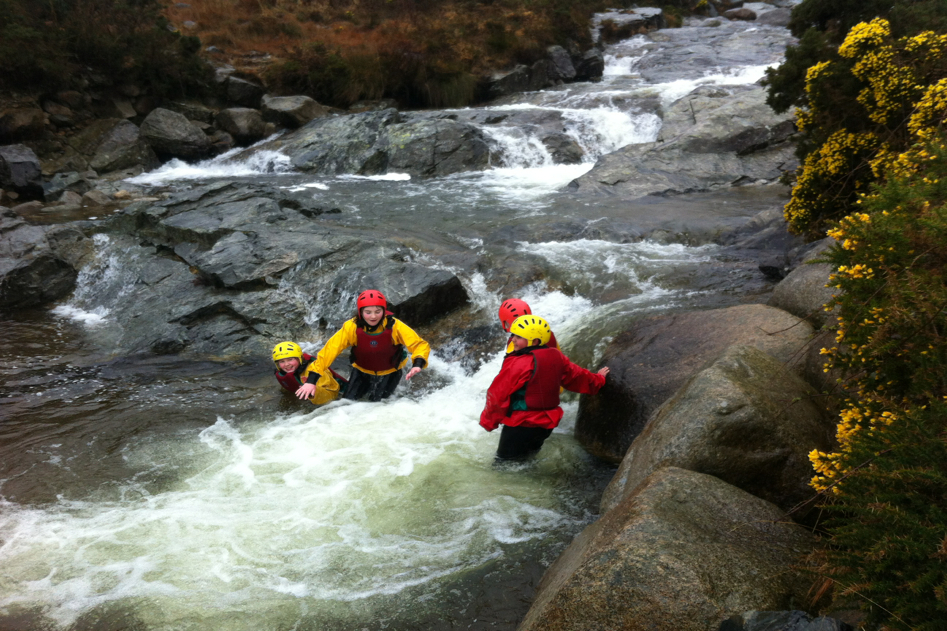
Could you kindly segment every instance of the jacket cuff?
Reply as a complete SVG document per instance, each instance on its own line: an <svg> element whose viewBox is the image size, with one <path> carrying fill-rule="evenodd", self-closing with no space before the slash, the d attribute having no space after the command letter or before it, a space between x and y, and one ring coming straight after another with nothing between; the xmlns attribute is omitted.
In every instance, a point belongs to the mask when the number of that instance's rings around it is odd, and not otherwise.
<svg viewBox="0 0 947 631"><path fill-rule="evenodd" d="M312 372L307 376L306 383L309 384L316 385L318 381L321 376L319 373Z"/></svg>
<svg viewBox="0 0 947 631"><path fill-rule="evenodd" d="M412 367L417 367L422 368L422 369L426 367L427 363L422 357L415 357L412 363Z"/></svg>

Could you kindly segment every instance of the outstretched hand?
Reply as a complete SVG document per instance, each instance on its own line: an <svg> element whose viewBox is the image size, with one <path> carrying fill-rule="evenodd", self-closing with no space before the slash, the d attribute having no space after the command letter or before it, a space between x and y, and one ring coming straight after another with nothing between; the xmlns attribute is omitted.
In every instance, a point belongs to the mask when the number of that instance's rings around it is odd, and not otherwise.
<svg viewBox="0 0 947 631"><path fill-rule="evenodd" d="M304 384L296 391L295 396L301 400L308 399L312 397L316 390L316 385L307 383L308 384Z"/></svg>
<svg viewBox="0 0 947 631"><path fill-rule="evenodd" d="M405 380L406 381L410 380L413 377L419 373L423 370L419 367L415 366L410 369L406 375Z"/></svg>
<svg viewBox="0 0 947 631"><path fill-rule="evenodd" d="M605 377L610 373L610 369L608 367L604 367L598 371L597 374L602 376Z"/></svg>

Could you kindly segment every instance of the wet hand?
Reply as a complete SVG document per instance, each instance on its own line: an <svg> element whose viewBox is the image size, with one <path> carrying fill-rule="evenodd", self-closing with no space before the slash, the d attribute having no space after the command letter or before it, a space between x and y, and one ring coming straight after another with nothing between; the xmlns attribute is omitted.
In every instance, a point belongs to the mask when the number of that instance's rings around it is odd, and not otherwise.
<svg viewBox="0 0 947 631"><path fill-rule="evenodd" d="M610 369L607 367L603 367L603 368L599 370L597 374L598 374L604 377L608 375L610 373Z"/></svg>
<svg viewBox="0 0 947 631"><path fill-rule="evenodd" d="M316 384L307 384L303 385L297 390L295 394L298 398L302 400L311 398L314 393L316 389Z"/></svg>
<svg viewBox="0 0 947 631"><path fill-rule="evenodd" d="M411 378L421 372L422 369L419 367L412 367L408 372L405 378L406 381L410 380Z"/></svg>

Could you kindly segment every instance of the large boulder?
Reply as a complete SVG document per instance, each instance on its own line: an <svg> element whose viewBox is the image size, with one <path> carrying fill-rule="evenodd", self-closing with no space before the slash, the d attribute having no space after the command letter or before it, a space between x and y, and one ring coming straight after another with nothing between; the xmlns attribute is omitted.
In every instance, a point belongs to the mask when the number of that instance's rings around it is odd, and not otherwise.
<svg viewBox="0 0 947 631"><path fill-rule="evenodd" d="M210 142L207 136L200 127L190 121L182 114L163 108L156 108L143 120L140 130L141 136L152 148L160 158L178 158L188 160L204 158L210 153Z"/></svg>
<svg viewBox="0 0 947 631"><path fill-rule="evenodd" d="M707 190L719 186L774 180L796 167L793 144L788 141L795 131L792 112L777 116L766 103L766 92L758 86L704 86L672 104L666 111L660 135L656 142L630 145L602 157L593 169L569 185L575 189L633 197Z"/></svg>
<svg viewBox="0 0 947 631"><path fill-rule="evenodd" d="M259 111L251 108L227 108L219 112L216 117L217 126L224 131L231 135L237 144L244 146L252 144L264 138L266 130L266 126Z"/></svg>
<svg viewBox="0 0 947 631"><path fill-rule="evenodd" d="M273 96L267 95L262 98L262 116L265 121L272 122L289 129L299 128L314 119L329 116L331 112L330 108L320 104L310 97L301 95L295 96Z"/></svg>
<svg viewBox="0 0 947 631"><path fill-rule="evenodd" d="M394 124L387 127L384 140L387 144L388 170L423 176L441 176L459 172L485 169L489 164L489 148L482 132L475 125L449 120L422 120L417 122Z"/></svg>
<svg viewBox="0 0 947 631"><path fill-rule="evenodd" d="M38 158L32 150L24 145L17 144L0 147L0 189L16 192L27 199L43 199L43 187L41 166Z"/></svg>
<svg viewBox="0 0 947 631"><path fill-rule="evenodd" d="M486 82L486 91L489 98L497 98L525 91L530 89L530 68L521 64L516 66L512 70L501 72L497 72L490 75Z"/></svg>
<svg viewBox="0 0 947 631"><path fill-rule="evenodd" d="M386 173L388 158L384 149L375 145L384 127L401 122L398 112L394 108L378 111L371 111L343 116L316 119L297 130L260 147L266 149L278 149L291 157L293 166L301 170L325 174L343 174L347 173L367 175Z"/></svg>
<svg viewBox="0 0 947 631"><path fill-rule="evenodd" d="M600 79L603 75L605 64L604 55L602 51L596 48L585 51L573 64L576 72L575 81L588 81Z"/></svg>
<svg viewBox="0 0 947 631"><path fill-rule="evenodd" d="M119 120L107 131L101 136L89 163L94 170L100 173L105 173L133 167L140 165L144 170L150 170L158 166L159 160L149 145L142 139L139 128L128 120Z"/></svg>
<svg viewBox="0 0 947 631"><path fill-rule="evenodd" d="M225 79L225 91L227 100L233 104L244 107L258 109L260 106L265 91L263 87L256 83L230 75Z"/></svg>
<svg viewBox="0 0 947 631"><path fill-rule="evenodd" d="M808 455L814 448L825 452L831 448L834 425L813 402L814 390L772 357L752 346L735 346L728 349L713 365L697 374L657 411L632 444L602 498L602 513L613 509L647 477L661 467L672 466L711 475L789 511L812 497L813 493L808 483L813 473Z"/></svg>
<svg viewBox="0 0 947 631"><path fill-rule="evenodd" d="M665 28L666 24L662 9L645 7L620 10L614 10L595 14L593 21L593 37L604 43L614 43L631 37L635 35Z"/></svg>
<svg viewBox="0 0 947 631"><path fill-rule="evenodd" d="M752 611L732 616L721 623L717 631L854 631L853 627L842 621L831 617L823 616L813 617L800 610L788 611Z"/></svg>
<svg viewBox="0 0 947 631"><path fill-rule="evenodd" d="M65 261L54 253L46 241L46 227L29 225L9 209L0 206L0 310L10 310L41 306L65 296L74 288L77 272Z"/></svg>
<svg viewBox="0 0 947 631"><path fill-rule="evenodd" d="M576 438L589 453L610 462L620 463L634 439L642 430L653 412L677 391L693 375L714 361L730 346L740 344L752 346L768 353L801 374L806 348L814 332L810 324L784 311L763 305L743 305L728 308L652 317L639 321L629 330L616 337L606 349L603 362L612 369L606 384L596 397L583 397L580 403L575 432Z"/></svg>
<svg viewBox="0 0 947 631"><path fill-rule="evenodd" d="M838 290L830 285L830 277L834 270L830 264L818 262L819 258L825 255L826 251L834 242L832 238L827 238L807 250L800 263L788 275L777 284L767 305L782 309L807 320L817 328L835 325L836 316L834 312L825 310L825 304L832 299Z"/></svg>
<svg viewBox="0 0 947 631"><path fill-rule="evenodd" d="M547 55L551 63L551 71L548 75L549 79L554 82L558 81L565 82L570 82L574 80L576 76L576 72L569 54L563 47L555 45L547 48Z"/></svg>
<svg viewBox="0 0 947 631"><path fill-rule="evenodd" d="M544 574L534 601L518 631L717 631L721 620L743 611L788 609L805 599L810 581L794 568L802 556L814 548L815 538L800 527L785 521L781 509L711 476L670 467L656 471L628 498L584 530Z"/></svg>

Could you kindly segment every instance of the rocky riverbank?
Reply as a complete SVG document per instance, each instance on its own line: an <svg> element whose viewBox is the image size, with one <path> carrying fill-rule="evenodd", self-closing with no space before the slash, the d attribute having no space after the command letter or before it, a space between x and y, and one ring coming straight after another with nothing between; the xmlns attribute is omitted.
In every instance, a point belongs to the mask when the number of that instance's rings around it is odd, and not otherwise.
<svg viewBox="0 0 947 631"><path fill-rule="evenodd" d="M521 629L783 630L845 629L844 622L812 617L822 604L810 600L811 582L797 567L802 557L819 546L811 531L808 451L831 447L833 425L827 379L818 361L828 268L809 263L826 244L807 245L788 233L779 211L786 191L774 181L794 166L792 116L777 116L766 108L760 85L700 85L668 103L656 96L636 102L663 122L658 139L606 154L555 200L556 220L499 226L489 237L493 248L464 248L435 233L338 222L354 209L317 200L302 187L232 178L172 189L130 184L124 179L172 158L193 160L257 142L281 126L286 132L240 154L238 160L279 150L296 171L312 174L401 175L435 178L481 170L502 158L488 131L502 123L531 131L560 165L583 160L585 148L562 131L563 114L536 110L400 112L380 102L363 112L334 112L302 97L273 97L224 70L218 76L232 108L182 103L130 111L91 123L81 133L57 135L61 156L41 161L29 140L0 149L0 171L6 196L0 219L0 309L45 307L83 287L93 287L120 327L109 343L113 352L208 358L261 356L275 340L305 337L312 327L333 328L354 310L352 287L383 287L396 313L413 324L442 323L443 337L494 346L496 334L463 335L472 294L459 270L477 270L489 290L509 295L534 282L553 282L513 244L597 239L621 244L649 239L662 243L713 244L719 249L690 282L709 294L726 286L725 307L641 317L610 341L600 362L613 372L600 395L582 400L574 435L586 451L619 467L601 502L601 514L548 570ZM645 47L674 46L680 55L645 57L642 71L671 81L689 65L712 67L722 57L777 51L789 40L783 29L766 26L750 34L718 19L652 34ZM544 86L578 76L582 62L597 66L594 52L577 60L552 49L547 63L497 76L497 91ZM23 129L65 129L93 96L85 93L63 110L64 94L42 104ZM508 94L495 103L508 105L526 97ZM765 4L754 8L763 17L780 9Z"/></svg>

